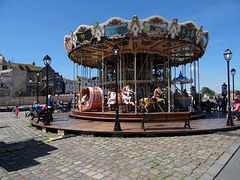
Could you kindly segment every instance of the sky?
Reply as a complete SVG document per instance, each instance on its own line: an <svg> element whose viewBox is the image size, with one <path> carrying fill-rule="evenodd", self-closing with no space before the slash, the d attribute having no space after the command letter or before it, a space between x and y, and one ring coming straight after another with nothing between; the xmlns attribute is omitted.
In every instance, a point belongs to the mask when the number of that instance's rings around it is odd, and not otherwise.
<svg viewBox="0 0 240 180"><path fill-rule="evenodd" d="M226 49L230 49L233 54L230 64L230 70L235 67L236 71L235 80L235 90L240 90L240 22L240 0L203 0L199 1L187 0L130 0L113 1L111 0L94 0L90 1L74 0L0 0L0 52L6 59L16 63L32 64L34 60L37 66L44 66L43 59L45 55L49 55L52 60L51 66L57 72L65 78L73 79L73 63L68 57L64 45L64 35L70 35L70 31L74 31L82 24L92 26L96 20L99 24L103 23L112 17L120 17L127 20L131 20L134 15L137 15L139 19L144 19L154 15L158 15L170 21L177 17L180 24L187 21L193 21L198 27L203 26L204 31L209 31L210 39L205 53L200 60L200 88L207 87L213 90L217 93L221 93L221 85L228 82L227 75L227 64L223 54ZM232 77L230 73L231 88L232 90Z"/></svg>

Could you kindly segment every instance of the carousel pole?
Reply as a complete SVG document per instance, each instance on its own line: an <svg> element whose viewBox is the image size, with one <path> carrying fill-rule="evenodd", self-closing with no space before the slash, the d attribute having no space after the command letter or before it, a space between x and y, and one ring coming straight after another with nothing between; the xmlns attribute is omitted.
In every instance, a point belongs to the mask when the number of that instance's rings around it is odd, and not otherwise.
<svg viewBox="0 0 240 180"><path fill-rule="evenodd" d="M81 59L81 84L80 88L81 90L82 89L83 83L83 73L82 60L82 56ZM82 100L82 92L80 89L80 101ZM80 105L80 113L82 110L82 102Z"/></svg>
<svg viewBox="0 0 240 180"><path fill-rule="evenodd" d="M126 73L125 70L126 72L125 67L125 60L124 47L124 43L123 46L123 55L122 59L123 69L123 86L126 86Z"/></svg>
<svg viewBox="0 0 240 180"><path fill-rule="evenodd" d="M185 82L186 80L186 63L184 66L184 72ZM186 89L186 81L185 83L185 91Z"/></svg>
<svg viewBox="0 0 240 180"><path fill-rule="evenodd" d="M136 82L137 84L136 80L137 82L136 75L136 60L137 62L136 53L136 42L133 44L135 44L134 48L135 46L135 50L134 65L134 77L135 91L135 114L137 114L137 89Z"/></svg>
<svg viewBox="0 0 240 180"><path fill-rule="evenodd" d="M125 73L126 75L125 70L125 55L123 53L123 86L126 86L126 78Z"/></svg>
<svg viewBox="0 0 240 180"><path fill-rule="evenodd" d="M104 92L104 54L102 50L102 91ZM102 95L102 112L104 112L104 93Z"/></svg>
<svg viewBox="0 0 240 180"><path fill-rule="evenodd" d="M73 64L73 111L75 108L75 61Z"/></svg>
<svg viewBox="0 0 240 180"><path fill-rule="evenodd" d="M168 113L170 113L171 109L171 104L170 91L170 59L168 55Z"/></svg>
<svg viewBox="0 0 240 180"><path fill-rule="evenodd" d="M101 78L101 74L100 67L98 67L98 72L99 82L99 86L100 86L102 81Z"/></svg>
<svg viewBox="0 0 240 180"><path fill-rule="evenodd" d="M76 78L77 82L76 81L77 88L77 92L79 92L79 83L78 76L79 78L78 73L78 66L80 65L76 64L76 70L77 80Z"/></svg>
<svg viewBox="0 0 240 180"><path fill-rule="evenodd" d="M198 92L199 96L198 94L199 98L198 96L199 100L199 107L201 110L201 103L200 90L200 78L199 65L199 58L197 62L198 62Z"/></svg>
<svg viewBox="0 0 240 180"><path fill-rule="evenodd" d="M90 86L92 86L92 82L91 71L92 68L89 68L90 81Z"/></svg>
<svg viewBox="0 0 240 180"><path fill-rule="evenodd" d="M192 68L191 70L192 64L192 60L190 60L190 83L191 81L190 85L191 87L190 88L191 94L192 98L191 96L191 101L190 112L192 112L193 104L193 98L192 94L193 96L192 91Z"/></svg>
<svg viewBox="0 0 240 180"><path fill-rule="evenodd" d="M194 85L195 91L193 101L194 108L196 104L196 59L194 62L194 71L193 69L194 77Z"/></svg>
<svg viewBox="0 0 240 180"><path fill-rule="evenodd" d="M119 65L120 70L119 73L119 79L120 89L121 91L123 87L122 86L122 53L120 48L120 61L119 59L120 65L119 63L120 67Z"/></svg>
<svg viewBox="0 0 240 180"><path fill-rule="evenodd" d="M196 61L194 61L194 86L196 90Z"/></svg>
<svg viewBox="0 0 240 180"><path fill-rule="evenodd" d="M107 64L105 64L105 87L106 89L107 77Z"/></svg>
<svg viewBox="0 0 240 180"><path fill-rule="evenodd" d="M150 75L151 85L153 81L153 72L152 74L153 66L153 60L151 56L150 63L150 73L149 71Z"/></svg>

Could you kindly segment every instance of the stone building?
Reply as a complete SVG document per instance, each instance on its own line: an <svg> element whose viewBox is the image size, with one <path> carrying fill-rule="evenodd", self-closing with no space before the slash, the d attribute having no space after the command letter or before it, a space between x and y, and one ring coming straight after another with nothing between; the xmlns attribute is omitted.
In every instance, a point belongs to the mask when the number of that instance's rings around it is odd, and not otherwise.
<svg viewBox="0 0 240 180"><path fill-rule="evenodd" d="M14 63L9 61L7 62L4 57L0 53L0 97L9 96L13 97L28 96L36 96L37 94L37 89L39 89L39 96L47 94L46 93L46 84L47 86L46 79L47 81L46 74L46 67L44 67L36 66L34 61L32 64ZM49 94L55 95L55 71L49 65L48 72L48 82ZM39 75L39 80L37 80L37 72L39 72L40 76Z"/></svg>

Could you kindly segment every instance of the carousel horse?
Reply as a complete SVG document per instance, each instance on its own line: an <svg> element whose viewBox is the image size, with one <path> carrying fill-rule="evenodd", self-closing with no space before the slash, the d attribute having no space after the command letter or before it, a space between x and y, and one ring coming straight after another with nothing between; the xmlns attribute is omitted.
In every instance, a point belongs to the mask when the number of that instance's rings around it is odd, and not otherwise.
<svg viewBox="0 0 240 180"><path fill-rule="evenodd" d="M152 104L157 104L163 113L163 110L159 104L161 101L164 105L165 103L165 99L160 98L160 97L162 93L162 90L161 92L160 88L156 88L154 91L154 93L153 97L142 98L140 101L142 106L144 107L147 112L149 112L147 108Z"/></svg>
<svg viewBox="0 0 240 180"><path fill-rule="evenodd" d="M135 105L132 101L131 103L131 95L135 93L130 89L129 85L128 85L124 87L122 91L123 92L118 93L118 101L121 102L125 103L126 105L130 104ZM114 92L110 92L112 91L108 92L108 99L107 97L108 101L107 103L109 108L111 105L116 103L116 93Z"/></svg>

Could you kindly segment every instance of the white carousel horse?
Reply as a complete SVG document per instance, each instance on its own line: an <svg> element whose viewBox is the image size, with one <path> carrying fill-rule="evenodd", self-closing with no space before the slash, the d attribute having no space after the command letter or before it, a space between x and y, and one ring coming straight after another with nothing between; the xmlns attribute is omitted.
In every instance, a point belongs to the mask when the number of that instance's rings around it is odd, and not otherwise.
<svg viewBox="0 0 240 180"><path fill-rule="evenodd" d="M129 85L128 85L124 87L122 91L123 92L118 93L118 101L122 99L122 102L126 104L126 105L130 104L132 105L136 105L132 102L131 101L131 95L135 93L130 89ZM108 101L107 103L109 108L110 106L111 105L116 103L116 93L114 92L110 92L112 91L108 92Z"/></svg>
<svg viewBox="0 0 240 180"><path fill-rule="evenodd" d="M154 96L150 98L143 98L140 100L141 104L145 109L148 113L149 112L147 108L152 104L157 104L161 110L163 113L163 111L160 105L159 104L161 101L164 105L165 103L165 99L160 98L160 97L162 93L163 92L159 89L161 88L156 88L154 91Z"/></svg>

